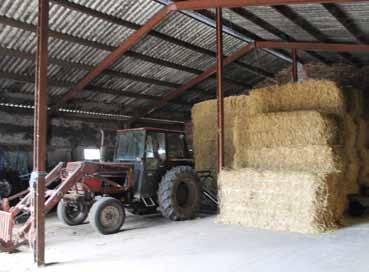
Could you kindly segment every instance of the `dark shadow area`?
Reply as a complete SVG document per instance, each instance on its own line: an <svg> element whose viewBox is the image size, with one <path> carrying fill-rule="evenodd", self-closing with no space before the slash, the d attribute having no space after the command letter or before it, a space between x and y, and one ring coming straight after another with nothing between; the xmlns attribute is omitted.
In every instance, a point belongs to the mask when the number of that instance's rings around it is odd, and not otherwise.
<svg viewBox="0 0 369 272"><path fill-rule="evenodd" d="M369 222L369 213L365 213L364 215L360 216L351 216L347 214L345 215L343 221L342 219L343 227L348 227L357 225L366 224Z"/></svg>
<svg viewBox="0 0 369 272"><path fill-rule="evenodd" d="M153 228L157 226L163 225L170 224L177 221L172 221L164 217L159 213L153 213L155 214L145 215L132 215L130 213L127 217L122 229L119 233L121 232L130 231L148 228ZM200 213L198 217L194 219L201 219L209 217L214 215L214 212L213 214L205 213Z"/></svg>
<svg viewBox="0 0 369 272"><path fill-rule="evenodd" d="M58 262L48 262L50 263L45 263L44 267L45 266L46 267L57 265L61 263Z"/></svg>

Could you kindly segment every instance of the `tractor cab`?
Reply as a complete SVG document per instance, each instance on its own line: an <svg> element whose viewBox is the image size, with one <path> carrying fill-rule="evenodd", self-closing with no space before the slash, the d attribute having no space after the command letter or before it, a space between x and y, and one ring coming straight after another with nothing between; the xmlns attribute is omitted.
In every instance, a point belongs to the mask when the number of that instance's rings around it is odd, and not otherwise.
<svg viewBox="0 0 369 272"><path fill-rule="evenodd" d="M168 130L153 128L139 128L137 129L132 129L118 130L117 135L114 156L114 162L129 162L134 164L135 187L134 188L135 197L143 200L149 205L156 201L154 198L158 189L158 184L164 174L171 168L180 165L184 165L193 166L193 161L187 148L184 131Z"/></svg>

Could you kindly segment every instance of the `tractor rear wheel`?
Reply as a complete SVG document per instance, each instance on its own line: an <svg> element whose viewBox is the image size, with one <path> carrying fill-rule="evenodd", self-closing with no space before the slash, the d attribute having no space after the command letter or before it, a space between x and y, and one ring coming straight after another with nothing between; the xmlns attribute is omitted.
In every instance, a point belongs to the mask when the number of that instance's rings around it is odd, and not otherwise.
<svg viewBox="0 0 369 272"><path fill-rule="evenodd" d="M57 216L59 220L65 224L70 226L74 226L82 224L86 219L88 215L89 211L89 205L88 205L82 201L66 201L63 199L61 199L58 204L57 209Z"/></svg>
<svg viewBox="0 0 369 272"><path fill-rule="evenodd" d="M96 230L100 233L105 235L117 233L121 228L124 223L126 215L125 214L125 209L120 201L114 198L110 197L104 197L95 202L91 209L90 214L90 222Z"/></svg>
<svg viewBox="0 0 369 272"><path fill-rule="evenodd" d="M159 208L163 216L171 220L175 221L191 219L197 215L200 205L201 192L199 179L191 166L179 166L171 169L164 175L159 186L158 194Z"/></svg>

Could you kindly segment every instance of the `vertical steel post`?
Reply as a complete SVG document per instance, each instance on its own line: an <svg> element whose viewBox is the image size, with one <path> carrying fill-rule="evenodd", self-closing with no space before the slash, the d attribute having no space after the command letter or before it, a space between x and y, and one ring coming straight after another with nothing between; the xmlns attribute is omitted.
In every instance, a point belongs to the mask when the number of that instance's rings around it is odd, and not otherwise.
<svg viewBox="0 0 369 272"><path fill-rule="evenodd" d="M47 90L48 54L48 30L49 8L49 0L38 0L38 15L37 38L36 70L34 104L34 132L33 169L32 177L30 183L31 189L34 193L33 197L34 211L34 261L39 266L44 265L45 261L45 189L46 161L47 113L47 104L48 94Z"/></svg>
<svg viewBox="0 0 369 272"><path fill-rule="evenodd" d="M217 169L218 173L221 171L224 165L224 103L223 80L223 38L222 9L217 7L216 12L216 26L217 60L217 71L216 75L217 83L217 153Z"/></svg>
<svg viewBox="0 0 369 272"><path fill-rule="evenodd" d="M293 82L297 82L298 81L298 77L297 60L297 50L298 49L294 48L292 50L292 76Z"/></svg>

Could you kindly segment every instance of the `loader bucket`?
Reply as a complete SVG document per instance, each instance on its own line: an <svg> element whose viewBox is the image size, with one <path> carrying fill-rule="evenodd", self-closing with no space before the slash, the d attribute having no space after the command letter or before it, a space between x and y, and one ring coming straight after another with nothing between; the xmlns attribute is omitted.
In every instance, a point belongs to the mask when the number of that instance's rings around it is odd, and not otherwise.
<svg viewBox="0 0 369 272"><path fill-rule="evenodd" d="M30 203L31 193L28 189L7 199L3 199L1 204L0 213L0 252L6 252L10 253L15 251L18 247L27 243L28 239L27 234L29 233L32 221L32 217L20 228L15 231L14 229L16 216L23 211L30 211ZM59 163L46 177L46 186L50 185L54 181L59 178L64 163ZM12 200L23 197L17 205L13 207L9 207L9 199Z"/></svg>
<svg viewBox="0 0 369 272"><path fill-rule="evenodd" d="M6 252L10 252L14 250L14 244L12 240L12 236L13 232L14 222L12 214L10 212L0 211L0 251Z"/></svg>

